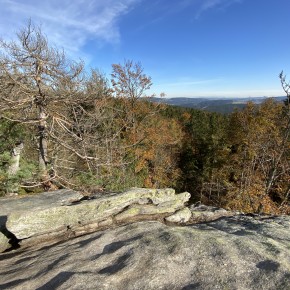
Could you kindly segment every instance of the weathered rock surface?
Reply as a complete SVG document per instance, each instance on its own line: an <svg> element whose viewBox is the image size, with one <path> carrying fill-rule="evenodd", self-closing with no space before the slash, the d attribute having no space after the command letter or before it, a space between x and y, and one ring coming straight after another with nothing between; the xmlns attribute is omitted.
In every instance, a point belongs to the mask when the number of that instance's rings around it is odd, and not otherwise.
<svg viewBox="0 0 290 290"><path fill-rule="evenodd" d="M0 253L5 251L6 249L10 248L11 245L9 244L9 240L1 231L0 234Z"/></svg>
<svg viewBox="0 0 290 290"><path fill-rule="evenodd" d="M190 193L175 194L174 189L149 189L135 188L122 193L86 197L81 194L70 190L62 190L24 198L0 199L0 251L4 251L13 245L21 249L0 254L0 289L134 289L138 290L163 289L239 289L243 290L258 289L290 289L290 216L275 217L241 214L203 205L186 207Z"/></svg>
<svg viewBox="0 0 290 290"><path fill-rule="evenodd" d="M15 211L35 211L50 208L57 206L68 205L73 203L79 201L85 196L78 192L67 189L63 190L54 191L50 192L46 192L36 195L22 197L20 196L16 196L12 198L1 198L0 208L0 212L1 216L7 215Z"/></svg>
<svg viewBox="0 0 290 290"><path fill-rule="evenodd" d="M151 219L161 219L174 213L178 210L184 208L186 203L190 197L190 193L175 194L174 189L154 189L134 188L122 193L113 193L106 195L94 195L89 197L85 197L81 194L70 190L63 190L45 193L35 196L21 198L5 199L1 199L0 204L0 230L2 234L0 237L0 252L11 247L3 235L11 239L11 237L22 247L30 246L37 243L63 240L74 237L93 232L107 227L138 220Z"/></svg>
<svg viewBox="0 0 290 290"><path fill-rule="evenodd" d="M201 204L197 206L193 205L189 207L191 214L190 222L192 223L196 223L207 222L215 220L222 217L229 216L233 216L238 214L240 213L236 212L228 211L224 209L211 206L208 206Z"/></svg>
<svg viewBox="0 0 290 290"><path fill-rule="evenodd" d="M186 207L182 209L177 211L177 212L170 216L165 218L166 221L173 223L187 223L190 219L192 215L192 213L189 208Z"/></svg>
<svg viewBox="0 0 290 290"><path fill-rule="evenodd" d="M121 290L180 289L184 290L193 289L223 289L254 290L258 289L269 290L289 289L290 281L290 217L265 217L236 215L232 217L223 217L210 222L185 226L168 226L162 223L154 221L143 221L98 232L80 237L40 249L20 252L19 251L0 254L0 289L96 289Z"/></svg>

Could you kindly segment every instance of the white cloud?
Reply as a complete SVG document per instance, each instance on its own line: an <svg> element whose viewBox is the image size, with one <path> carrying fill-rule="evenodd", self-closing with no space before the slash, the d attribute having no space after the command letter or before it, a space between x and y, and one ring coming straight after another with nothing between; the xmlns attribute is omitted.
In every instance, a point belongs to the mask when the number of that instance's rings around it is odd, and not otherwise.
<svg viewBox="0 0 290 290"><path fill-rule="evenodd" d="M43 31L47 36L50 41L63 48L71 54L77 54L88 41L93 41L98 40L113 43L118 43L120 39L120 34L117 23L119 17L129 12L139 0L45 0L0 0L0 35L4 38L12 38L19 29L24 26L31 17L34 24L41 25Z"/></svg>

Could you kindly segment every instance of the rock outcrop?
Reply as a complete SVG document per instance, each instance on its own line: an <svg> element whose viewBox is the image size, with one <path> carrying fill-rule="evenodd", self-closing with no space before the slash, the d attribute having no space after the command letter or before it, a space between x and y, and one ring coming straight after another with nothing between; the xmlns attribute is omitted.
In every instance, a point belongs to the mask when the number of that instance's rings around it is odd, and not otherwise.
<svg viewBox="0 0 290 290"><path fill-rule="evenodd" d="M223 217L217 220L205 223L182 226L169 226L156 221L143 221L97 232L43 248L20 252L11 252L0 255L0 289L76 289L139 290L162 289L175 290L203 289L274 290L289 290L290 280L290 217L265 218L239 215L231 217Z"/></svg>
<svg viewBox="0 0 290 290"><path fill-rule="evenodd" d="M63 190L25 198L2 199L0 205L0 250L3 251L12 246L19 249L0 254L0 289L96 289L121 290L180 289L184 290L195 289L236 289L240 290L263 289L289 289L290 281L290 216L275 217L271 216L246 215L204 205L185 207L190 195L187 193L177 194L171 189L141 189L135 188L120 194L95 195L88 197L73 191Z"/></svg>
<svg viewBox="0 0 290 290"><path fill-rule="evenodd" d="M20 198L1 199L0 204L0 228L1 232L0 237L0 252L10 248L10 244L16 244L21 247L25 247L45 242L54 242L78 236L109 227L140 220L160 220L173 214L177 211L184 208L186 202L190 199L190 194L186 192L178 194L172 189L154 189L134 188L122 193L114 193L103 195L97 195L85 196L77 192L69 190L63 190L43 193L39 195Z"/></svg>

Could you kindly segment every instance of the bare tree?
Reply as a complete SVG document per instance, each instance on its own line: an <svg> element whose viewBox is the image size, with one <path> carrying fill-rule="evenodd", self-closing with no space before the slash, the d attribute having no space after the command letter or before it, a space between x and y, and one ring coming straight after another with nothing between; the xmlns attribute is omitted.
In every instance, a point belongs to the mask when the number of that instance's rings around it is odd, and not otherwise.
<svg viewBox="0 0 290 290"><path fill-rule="evenodd" d="M290 187L289 183L290 179L290 165L289 161L290 149L290 85L289 81L286 80L286 76L283 71L282 71L279 76L281 84L282 87L286 95L286 100L284 101L285 107L284 105L283 119L285 120L283 128L283 132L282 145L280 149L280 154L279 156L281 160L283 156L289 162L286 162L287 166L284 167L284 171L285 171L288 177L288 185L285 190L284 194L284 198L282 203L281 206L287 203L289 204ZM274 173L276 173L275 170Z"/></svg>
<svg viewBox="0 0 290 290"><path fill-rule="evenodd" d="M153 97L155 95L149 96L145 93L150 89L152 85L152 81L150 76L146 75L142 66L139 62L135 63L131 60L125 60L124 65L118 64L113 64L112 67L111 81L115 97L119 98L123 100L125 117L123 118L124 122L124 129L130 128L136 131L138 124L145 118L151 115L156 113L156 108L150 112L142 115L141 120L138 122L136 114L138 110L138 106L143 105L138 101L145 100L149 97Z"/></svg>
<svg viewBox="0 0 290 290"><path fill-rule="evenodd" d="M123 97L130 98L134 100L145 96L145 92L151 88L152 84L151 77L147 76L143 71L142 65L139 63L135 63L130 60L125 60L124 65L118 64L112 64L113 71L111 75L112 77L112 84L115 92L118 97Z"/></svg>
<svg viewBox="0 0 290 290"><path fill-rule="evenodd" d="M42 181L48 178L48 170L47 166L49 162L48 151L48 138L53 132L52 124L64 118L58 107L62 107L66 104L70 104L75 102L79 93L80 84L83 67L83 62L79 63L68 61L63 51L50 46L46 38L39 27L35 27L30 21L28 25L17 33L17 41L12 41L8 42L1 40L0 45L2 52L0 59L0 110L1 118L20 123L37 125L37 134L39 170Z"/></svg>
<svg viewBox="0 0 290 290"><path fill-rule="evenodd" d="M288 109L288 114L290 111L290 84L288 80L287 82L286 76L283 71L279 74L279 77L283 91L285 92L286 96L285 104L287 109Z"/></svg>

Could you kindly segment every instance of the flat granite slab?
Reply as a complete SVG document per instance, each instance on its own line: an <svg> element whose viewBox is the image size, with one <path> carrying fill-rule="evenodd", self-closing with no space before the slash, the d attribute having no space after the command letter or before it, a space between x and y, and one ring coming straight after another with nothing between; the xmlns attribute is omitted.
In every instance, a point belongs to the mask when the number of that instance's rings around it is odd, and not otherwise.
<svg viewBox="0 0 290 290"><path fill-rule="evenodd" d="M139 222L101 231L42 248L0 254L0 289L11 289L15 290L32 289L57 289L142 290L166 289L171 290L188 290L192 289L205 290L223 290L227 289L246 290L288 290L290 283L290 217L283 217L263 218L247 216L222 217L215 221L185 226L168 226L162 223L154 221Z"/></svg>

